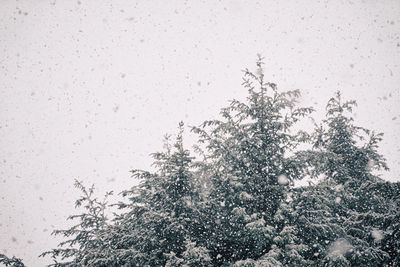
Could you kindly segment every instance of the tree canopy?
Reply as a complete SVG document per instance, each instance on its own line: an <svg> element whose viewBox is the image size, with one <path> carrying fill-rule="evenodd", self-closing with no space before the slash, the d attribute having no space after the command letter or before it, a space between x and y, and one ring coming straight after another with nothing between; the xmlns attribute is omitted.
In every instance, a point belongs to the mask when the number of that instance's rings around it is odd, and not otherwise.
<svg viewBox="0 0 400 267"><path fill-rule="evenodd" d="M262 57L256 61L256 71L244 70L243 85L248 92L246 101L233 100L220 112L220 119L208 120L190 130L199 136L193 153L184 146L184 125L181 121L175 140L171 141L171 136L166 136L163 151L152 154L154 171L132 170L132 176L141 183L122 192L123 201L113 204L119 210L112 215L107 209L109 192L102 201L95 197L93 187L87 188L76 180L76 186L83 194L76 202L76 208L83 208L83 213L68 218L79 222L70 229L53 231L55 235L63 235L66 239L58 248L42 253L43 257L51 256L55 263L50 266L269 266L398 266L400 262L400 183L387 182L375 174L374 170L389 170L384 158L378 151L383 135L356 125L352 114L357 102L344 100L339 91L327 102L325 119L313 129L299 129L295 123L312 116L313 108L299 106L300 90L281 92L276 84L265 81ZM8 266L23 266L21 260L0 255L0 262ZM296 182L306 178L312 179L308 186L296 186Z"/></svg>

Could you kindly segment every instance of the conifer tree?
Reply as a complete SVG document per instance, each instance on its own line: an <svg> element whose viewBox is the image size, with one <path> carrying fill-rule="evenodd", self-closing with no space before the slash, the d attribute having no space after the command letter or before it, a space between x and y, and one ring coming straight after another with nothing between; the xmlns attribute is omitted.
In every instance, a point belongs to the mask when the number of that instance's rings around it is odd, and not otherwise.
<svg viewBox="0 0 400 267"><path fill-rule="evenodd" d="M354 119L351 115L352 110L356 105L356 101L343 101L341 97L341 93L337 92L335 97L333 97L328 101L326 118L322 127L317 129L314 147L321 152L318 156L323 157L324 161L322 165L316 167L323 167L318 171L342 184L350 183L356 186L366 180L375 179L371 172L374 169L381 169L388 170L385 159L377 152L378 144L382 139L383 134L374 132L359 126L353 124ZM367 142L363 141L368 138Z"/></svg>
<svg viewBox="0 0 400 267"><path fill-rule="evenodd" d="M138 170L132 171L134 177L140 180L140 184L122 193L129 198L129 203L120 203L119 207L125 211L115 219L114 224L111 228L112 235L108 239L109 243L113 246L119 265L136 266L157 266L188 261L192 262L187 266L194 266L197 261L206 266L207 260L207 250L196 244L191 238L194 234L199 232L199 224L196 219L197 218L195 206L196 196L195 196L193 168L192 164L193 158L183 146L183 123L180 123L178 136L174 146L170 145L167 137L165 143L165 152L153 153L154 163L156 169L155 173Z"/></svg>
<svg viewBox="0 0 400 267"><path fill-rule="evenodd" d="M55 266L237 266L395 266L399 265L400 201L400 183L385 182L372 171L387 168L385 160L378 152L378 144L383 135L354 125L351 113L356 103L352 101L343 101L339 92L328 101L326 118L311 136L303 131L295 131L293 127L297 121L311 113L313 109L296 107L300 91L279 92L275 84L265 81L262 58L258 58L256 74L245 69L243 83L248 92L247 102L233 100L228 107L221 110L221 120L205 121L201 126L191 128L197 134L204 151L198 146L197 151L203 153L203 159L196 161L183 146L183 123L179 123L179 131L175 142L171 145L167 135L163 152L153 153L155 171L132 170L132 176L141 183L121 193L125 200L114 205L120 208L111 221L107 219L107 200L99 201L93 195L93 187L88 189L76 182L83 195L76 203L77 207L82 205L86 211L81 214L70 216L70 219L79 219L79 223L68 230L58 230L53 233L70 239L61 243L60 248L41 254L53 256ZM321 178L307 186L295 188L292 183L306 175ZM7 264L21 264L17 258L10 259L0 254L0 262ZM299 151L298 145L307 141L314 147L307 151Z"/></svg>
<svg viewBox="0 0 400 267"><path fill-rule="evenodd" d="M55 262L49 266L104 266L104 258L112 257L112 253L106 245L105 240L106 235L109 224L106 216L107 198L113 193L109 191L101 202L94 195L94 186L87 188L80 182L76 180L74 185L82 192L82 196L74 203L76 208L83 206L85 211L78 215L73 215L68 217L69 220L77 220L80 222L67 230L57 230L53 231L52 235L61 235L68 239L59 244L59 248L44 252L39 256L43 257L49 254Z"/></svg>
<svg viewBox="0 0 400 267"><path fill-rule="evenodd" d="M399 212L393 199L399 196L395 189L397 185L384 182L378 177L372 174L372 169L387 168L384 158L377 151L378 143L381 139L381 134L376 134L366 129L354 126L351 112L356 103L352 101L343 102L339 92L335 97L330 99L327 106L327 116L323 126L318 128L314 144L314 150L303 154L304 158L310 161L316 175L323 175L322 179L315 185L292 190L292 200L286 205L282 205L275 218L281 227L276 241L283 262L291 258L287 256L288 247L300 246L299 260L304 259L307 263L296 265L351 266L381 266L389 261L389 256L386 249L381 246L381 240L387 231L389 225L393 225L393 217ZM293 240L288 241L283 238L289 229ZM365 139L362 133L366 134L369 139L362 144ZM285 264L294 264L292 260Z"/></svg>
<svg viewBox="0 0 400 267"><path fill-rule="evenodd" d="M388 169L384 158L377 152L378 144L382 139L382 134L373 132L367 129L355 126L351 114L352 108L356 105L356 101L342 101L339 91L334 98L330 99L327 106L327 118L325 122L328 128L317 147L321 147L326 154L327 163L325 169L326 176L336 181L343 192L342 203L346 210L346 219L343 223L346 230L347 237L352 246L352 253L348 256L351 264L380 265L387 260L388 256L379 246L380 240L384 236L388 226L392 223L389 218L393 217L393 211L391 207L391 196L383 194L394 185L386 183L371 172L375 169ZM345 115L346 110L350 115Z"/></svg>
<svg viewBox="0 0 400 267"><path fill-rule="evenodd" d="M152 172L133 170L132 175L140 181L139 185L122 192L122 196L130 198L127 203L121 202L116 205L122 210L109 224L105 215L106 201L100 202L93 198L93 187L87 189L80 183L76 181L76 186L85 194L76 202L76 206L84 205L87 212L80 215L70 216L70 219L79 219L80 223L68 230L58 230L53 233L73 238L59 244L66 247L43 253L41 256L51 255L55 261L54 266L161 266L181 263L185 266L209 266L208 250L198 245L190 239L202 230L198 221L198 213L195 208L196 194L192 163L193 159L183 145L183 123L180 123L176 142L171 146L167 136L165 142L165 151L152 154L156 171ZM59 262L59 258L70 261Z"/></svg>
<svg viewBox="0 0 400 267"><path fill-rule="evenodd" d="M206 246L212 250L214 263L219 264L249 258L257 259L270 249L272 237L274 234L273 217L281 201L284 197L285 186L295 179L300 179L303 174L303 167L295 157L289 155L295 149L303 135L292 131L292 127L298 120L311 112L312 108L300 108L295 105L300 94L298 90L279 93L276 84L265 81L261 56L257 62L257 74L246 69L243 80L243 85L248 91L247 102L231 101L230 106L221 110L222 120L205 121L200 127L194 127L193 131L199 134L201 143L205 143L208 152L209 172L211 187L208 205L212 220L210 229L214 229L208 238L211 242Z"/></svg>

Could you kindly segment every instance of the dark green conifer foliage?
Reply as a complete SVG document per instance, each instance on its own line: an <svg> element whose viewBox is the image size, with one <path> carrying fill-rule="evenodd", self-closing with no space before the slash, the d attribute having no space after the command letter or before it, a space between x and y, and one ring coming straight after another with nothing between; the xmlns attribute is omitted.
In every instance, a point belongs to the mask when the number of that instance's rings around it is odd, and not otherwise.
<svg viewBox="0 0 400 267"><path fill-rule="evenodd" d="M276 85L265 81L262 59L258 58L256 74L245 69L243 83L248 92L247 102L234 100L221 111L221 120L206 121L200 126L191 129L199 135L199 143L204 146L203 159L197 162L183 146L183 122L179 126L179 132L175 142L171 146L167 136L164 151L153 155L155 171L132 170L132 175L141 183L121 193L126 200L115 205L121 209L110 222L106 217L106 200L100 201L93 197L93 188L86 189L79 183L75 184L84 194L75 204L84 206L85 213L69 217L80 221L72 229L54 232L70 239L60 244L60 248L41 254L53 256L56 266L295 266L399 266L400 200L400 183L389 183L374 175L373 170L387 169L385 160L378 152L378 144L383 136L355 125L351 113L356 103L352 101L343 101L339 92L328 101L326 118L311 136L302 131L296 132L293 127L298 120L310 113L313 109L296 107L300 91L279 92ZM292 183L306 175L321 178L307 186L294 188ZM306 141L312 142L313 148L307 151L300 151L297 146ZM0 255L0 262L7 264L18 263L18 259Z"/></svg>
<svg viewBox="0 0 400 267"><path fill-rule="evenodd" d="M388 259L386 249L381 247L381 240L387 233L388 227L394 223L392 219L398 210L398 206L393 201L393 197L399 197L396 193L390 193L397 185L385 182L371 172L375 169L388 169L384 158L377 152L378 144L382 139L382 134L373 132L367 129L355 126L351 114L352 108L356 105L356 101L342 101L340 93L337 93L336 97L329 100L327 107L327 118L325 122L328 128L325 134L325 141L320 144L327 153L327 162L325 172L327 179L332 178L342 187L343 195L341 204L346 213L343 222L343 226L353 247L347 258L352 266L359 264L367 266L375 266L384 264ZM346 110L349 114L345 115Z"/></svg>
<svg viewBox="0 0 400 267"><path fill-rule="evenodd" d="M302 154L308 159L314 169L314 173L324 177L315 185L294 189L292 195L293 200L287 204L283 204L277 214L276 219L281 227L276 241L282 260L285 264L331 266L381 266L389 262L389 255L381 244L381 240L388 232L388 227L393 225L393 217L399 212L393 199L399 196L395 189L396 185L384 182L378 177L371 173L372 169L387 168L384 158L377 152L378 144L382 136L360 127L354 126L351 112L356 103L352 101L343 102L338 92L335 97L330 99L327 106L327 116L322 126L317 129L314 140L314 150ZM301 246L301 250L297 249L297 259L291 259L287 255L288 249L294 245ZM288 229L294 238L290 241L283 238ZM306 261L298 264L302 260Z"/></svg>
<svg viewBox="0 0 400 267"><path fill-rule="evenodd" d="M211 191L209 195L209 211L214 222L212 227L213 231L208 240L213 240L208 246L213 252L214 262L220 264L226 262L249 258L258 258L270 249L273 232L273 217L284 195L285 186L295 179L300 179L303 174L303 166L294 156L290 157L289 153L294 151L303 134L293 133L292 127L298 120L311 112L312 108L300 108L295 105L300 94L298 90L285 92L279 92L275 83L265 82L262 58L257 61L257 74L245 69L243 84L248 91L247 102L232 100L229 107L221 110L222 120L205 121L200 127L196 127L192 130L199 134L201 143L206 143L210 168ZM279 181L280 175L283 181Z"/></svg>
<svg viewBox="0 0 400 267"><path fill-rule="evenodd" d="M52 235L61 235L68 239L59 244L59 248L43 253L39 256L51 255L55 263L49 266L103 266L103 259L113 257L109 250L105 245L105 239L108 227L108 221L105 212L107 204L107 198L112 192L107 193L102 201L94 197L94 186L87 188L80 182L76 180L75 185L83 194L75 203L75 208L83 206L85 211L82 214L69 216L68 220L78 220L79 223L67 230L57 230L53 231Z"/></svg>
<svg viewBox="0 0 400 267"><path fill-rule="evenodd" d="M153 153L154 163L156 169L154 173L138 170L132 170L133 176L141 181L139 185L134 187L130 190L124 191L123 195L129 197L129 203L119 203L120 208L128 210L116 219L111 231L116 234L111 236L110 241L115 248L115 252L119 259L119 264L124 264L128 266L163 266L169 262L169 264L181 262L185 259L196 262L196 255L204 259L197 259L205 265L207 261L207 250L196 245L191 239L199 231L199 222L195 219L198 217L195 206L196 192L194 188L193 159L190 155L188 150L184 149L182 137L183 131L183 123L180 123L178 136L174 146L170 145L167 137L165 143L165 152Z"/></svg>
<svg viewBox="0 0 400 267"><path fill-rule="evenodd" d="M17 267L25 267L25 266L22 261L22 260L14 256L11 258L10 258L5 255L0 253L0 263L4 265L4 266Z"/></svg>
<svg viewBox="0 0 400 267"><path fill-rule="evenodd" d="M328 101L326 118L322 127L317 129L314 147L323 153L317 154L325 159L322 165L316 167L323 167L318 171L342 184L346 182L354 183L358 184L365 180L374 179L370 174L373 169L388 169L384 158L377 152L378 144L382 139L383 134L371 131L362 127L355 126L353 123L354 119L351 115L352 110L356 105L356 101L343 101L340 92L337 92L335 96ZM363 141L368 138L367 142ZM361 141L364 144L360 145Z"/></svg>

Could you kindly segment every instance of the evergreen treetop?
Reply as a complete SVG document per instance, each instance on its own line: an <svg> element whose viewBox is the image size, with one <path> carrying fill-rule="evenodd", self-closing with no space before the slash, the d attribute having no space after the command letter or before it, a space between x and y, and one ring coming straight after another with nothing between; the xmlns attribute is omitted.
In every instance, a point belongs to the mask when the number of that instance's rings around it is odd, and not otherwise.
<svg viewBox="0 0 400 267"><path fill-rule="evenodd" d="M384 158L377 150L383 135L355 125L352 112L357 102L343 100L339 92L327 102L325 118L312 134L296 129L295 125L301 119L310 115L313 109L298 106L300 91L280 92L276 84L265 81L262 58L258 57L256 72L244 70L243 85L248 92L246 101L232 100L229 105L221 110L221 119L208 120L191 130L199 135L199 143L204 149L202 160L196 160L183 145L184 125L180 123L176 140L171 145L170 136L166 136L163 151L151 154L155 171L132 170L132 175L140 183L120 193L124 200L115 204L119 209L111 220L107 218L108 192L102 201L94 197L94 187L87 188L77 181L75 185L83 195L76 202L76 208L83 208L83 213L68 218L79 222L68 230L56 230L53 234L65 237L59 248L44 253L40 256L52 256L55 266L237 266L398 266L399 260L400 183L386 182L374 174L372 170L388 169ZM306 186L294 187L294 181L310 174L321 178ZM0 262L8 266L24 266L20 260L0 254ZM303 151L299 146L307 141L313 148Z"/></svg>

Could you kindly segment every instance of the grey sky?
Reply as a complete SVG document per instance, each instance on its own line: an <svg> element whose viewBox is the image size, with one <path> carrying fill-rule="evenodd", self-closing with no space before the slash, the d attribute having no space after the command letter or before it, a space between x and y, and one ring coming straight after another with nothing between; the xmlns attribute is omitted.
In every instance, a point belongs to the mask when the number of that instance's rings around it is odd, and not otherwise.
<svg viewBox="0 0 400 267"><path fill-rule="evenodd" d="M80 1L15 1L1 0L0 5L0 251L23 258L29 266L41 266L50 261L36 258L38 254L55 246L58 241L49 235L53 228L66 227L65 218L74 212L73 205L78 193L73 188L73 179L78 178L87 184L96 183L100 195L109 190L119 191L134 183L128 172L133 168L147 168L151 162L148 154L160 150L164 133L175 133L178 122L182 119L188 125L195 125L218 114L220 108L233 98L244 99L247 92L241 86L242 68L254 68L257 53L264 55L266 76L283 90L298 89L302 91L302 105L314 105L319 113L323 115L323 107L336 90L341 90L346 98L357 100L356 120L360 125L383 132L385 136L380 150L387 158L391 171L382 178L399 182L400 166L397 160L400 156L400 116L398 106L400 102L400 4L399 0L329 1Z"/></svg>

